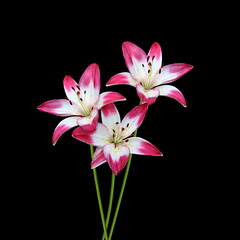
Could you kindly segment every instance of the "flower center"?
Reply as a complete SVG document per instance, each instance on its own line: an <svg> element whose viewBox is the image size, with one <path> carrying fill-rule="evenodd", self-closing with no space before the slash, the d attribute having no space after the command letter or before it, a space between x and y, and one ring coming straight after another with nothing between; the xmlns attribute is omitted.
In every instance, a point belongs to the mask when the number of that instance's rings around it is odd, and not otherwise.
<svg viewBox="0 0 240 240"><path fill-rule="evenodd" d="M127 127L121 127L121 130L119 126L118 127L119 123L119 122L116 122L115 124L115 128L112 129L112 140L110 142L115 144L115 146L124 139L123 138L122 136L124 132L129 126L129 122L126 126Z"/></svg>
<svg viewBox="0 0 240 240"><path fill-rule="evenodd" d="M86 89L82 95L79 90L77 93L78 99L81 106L83 110L86 117L90 115L92 111L93 107L92 108L91 104L87 103L86 98Z"/></svg>
<svg viewBox="0 0 240 240"><path fill-rule="evenodd" d="M90 115L93 109L93 107L92 107L90 102L89 104L86 100L86 95L87 93L85 89L83 92L81 91L79 85L76 85L76 88L72 87L72 89L75 93L77 96L78 102L81 107L82 111L83 111L83 115L86 117ZM72 102L68 99L71 105L72 105Z"/></svg>

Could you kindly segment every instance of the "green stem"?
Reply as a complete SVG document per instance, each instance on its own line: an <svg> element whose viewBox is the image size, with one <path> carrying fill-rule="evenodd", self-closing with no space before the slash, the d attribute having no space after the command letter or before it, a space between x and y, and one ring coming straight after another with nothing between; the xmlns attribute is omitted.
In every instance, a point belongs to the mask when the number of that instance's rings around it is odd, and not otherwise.
<svg viewBox="0 0 240 240"><path fill-rule="evenodd" d="M111 187L110 192L109 203L107 215L106 220L106 230L108 227L109 221L112 207L113 197L114 190L115 180L115 175L112 173ZM104 234L103 233L102 240L106 239L105 238Z"/></svg>
<svg viewBox="0 0 240 240"><path fill-rule="evenodd" d="M107 232L105 222L103 210L101 199L100 191L98 181L97 173L96 169L93 169L94 178L96 189L97 196L99 205L100 212L102 221L103 227L105 238L107 240L108 240ZM94 154L93 146L90 145L91 157L92 159L93 157L93 152Z"/></svg>
<svg viewBox="0 0 240 240"><path fill-rule="evenodd" d="M123 195L127 179L131 163L132 158L132 154L130 154L129 159L127 164L125 173L124 177L123 182L120 193L117 205L114 216L111 228L109 235L109 240L111 240L111 239L115 225L119 210L121 203L121 202ZM137 133L137 129L134 133L134 137L136 137Z"/></svg>

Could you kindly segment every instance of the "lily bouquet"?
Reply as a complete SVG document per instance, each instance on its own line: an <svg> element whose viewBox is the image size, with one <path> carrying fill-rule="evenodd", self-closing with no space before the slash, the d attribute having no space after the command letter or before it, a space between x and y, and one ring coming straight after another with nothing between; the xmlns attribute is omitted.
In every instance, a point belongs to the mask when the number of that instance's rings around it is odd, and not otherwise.
<svg viewBox="0 0 240 240"><path fill-rule="evenodd" d="M146 116L149 105L153 104L159 96L166 96L176 100L186 107L186 102L182 93L175 87L167 84L175 81L193 68L193 66L183 63L178 63L162 66L162 53L160 45L155 41L152 45L147 55L141 48L130 42L124 42L122 46L123 55L129 72L118 73L107 82L106 86L121 84L129 85L135 87L138 96L140 100L139 104L126 114L122 120L114 102L126 100L124 96L116 92L109 91L100 94L100 71L97 64L91 64L83 73L78 83L71 76L65 76L63 83L66 95L66 99L56 99L45 102L38 107L39 110L59 116L66 117L57 126L54 131L51 144L55 145L60 136L70 129L76 127L71 135L75 138L90 145L91 161L99 206L103 229L103 234L102 239L111 240L122 199L128 175L133 154L156 156L164 155L150 142L140 137L137 137L137 131ZM105 216L103 210L96 168L105 163L108 164L112 171L111 187L108 210ZM126 167L125 173L119 197L110 230L108 231L109 222L112 208L113 197L115 181L115 176ZM102 123L99 122L99 109L101 112L101 117Z"/></svg>

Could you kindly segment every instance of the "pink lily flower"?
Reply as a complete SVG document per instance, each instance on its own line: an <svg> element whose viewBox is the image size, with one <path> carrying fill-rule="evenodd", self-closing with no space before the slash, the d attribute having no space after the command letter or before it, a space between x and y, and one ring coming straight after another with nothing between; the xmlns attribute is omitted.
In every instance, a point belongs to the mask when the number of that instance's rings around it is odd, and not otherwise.
<svg viewBox="0 0 240 240"><path fill-rule="evenodd" d="M105 92L100 94L100 72L99 68L97 64L90 64L87 68L82 75L79 81L79 84L69 76L65 76L63 83L67 99L58 99L47 101L40 105L38 108L41 111L50 113L59 116L71 116L61 121L57 126L53 134L52 144L55 145L60 136L65 132L70 129L78 125L83 129L89 131L94 131L99 118L98 110L102 108L105 105L117 101L126 100L122 95L116 92Z"/></svg>
<svg viewBox="0 0 240 240"><path fill-rule="evenodd" d="M121 122L120 117L118 110L115 105L112 103L105 106L101 108L102 123L98 123L95 131L91 132L88 132L81 128L76 128L73 132L72 136L77 139L84 142L97 147L94 153L93 158L91 165L92 169L106 162L107 162L115 175L119 173L125 166L129 158L129 154L135 154L157 156L162 156L162 153L154 146L149 142L139 137L131 137L133 132L140 126L146 114L148 106L147 103L139 105L126 114L126 115Z"/></svg>
<svg viewBox="0 0 240 240"><path fill-rule="evenodd" d="M174 99L181 103L186 108L186 103L185 99L183 95L177 88L170 85L164 85L172 82L176 80L191 70L193 66L183 63L178 63L167 65L162 67L162 53L160 45L157 42L153 43L147 55L141 48L130 42L124 42L122 46L123 55L128 68L129 72L125 72L115 75L110 79L106 85L107 86L119 84L125 84L130 85L136 88L137 93L142 102L148 102L149 105L154 103L158 96L166 96Z"/></svg>

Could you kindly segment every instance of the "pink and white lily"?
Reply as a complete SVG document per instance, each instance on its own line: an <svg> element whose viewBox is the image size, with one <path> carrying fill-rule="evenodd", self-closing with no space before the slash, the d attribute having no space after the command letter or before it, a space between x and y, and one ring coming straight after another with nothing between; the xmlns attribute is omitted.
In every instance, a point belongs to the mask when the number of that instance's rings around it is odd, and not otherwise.
<svg viewBox="0 0 240 240"><path fill-rule="evenodd" d="M105 92L100 94L100 72L99 68L97 64L90 64L87 68L82 75L78 84L71 76L65 76L63 83L67 99L58 99L52 100L45 102L38 107L39 111L47 112L59 116L71 116L61 121L57 126L53 134L52 142L54 146L55 145L60 136L65 132L70 129L78 125L83 129L89 131L94 131L99 118L98 110L102 108L105 105L117 101L126 100L122 95L116 92Z"/></svg>
<svg viewBox="0 0 240 240"><path fill-rule="evenodd" d="M84 142L97 147L94 153L93 158L91 165L92 169L106 162L107 162L115 175L119 173L125 166L128 161L130 153L135 154L157 156L162 156L162 153L154 146L149 142L139 137L131 137L133 132L140 126L146 114L148 106L147 103L139 105L126 114L126 115L121 122L119 113L115 105L112 103L105 106L101 108L102 123L98 123L95 131L91 132L87 132L82 128L76 128L73 132L72 136L77 139Z"/></svg>
<svg viewBox="0 0 240 240"><path fill-rule="evenodd" d="M181 103L186 108L186 102L184 97L182 93L175 87L167 84L176 80L191 70L193 66L183 63L178 63L167 65L162 67L162 53L160 45L157 42L153 43L147 55L141 48L130 42L124 42L122 46L123 55L128 68L129 72L120 73L114 76L110 79L106 85L107 86L119 84L125 84L130 85L136 88L137 93L142 102L147 102L149 105L154 103L158 96L166 96L174 99Z"/></svg>

